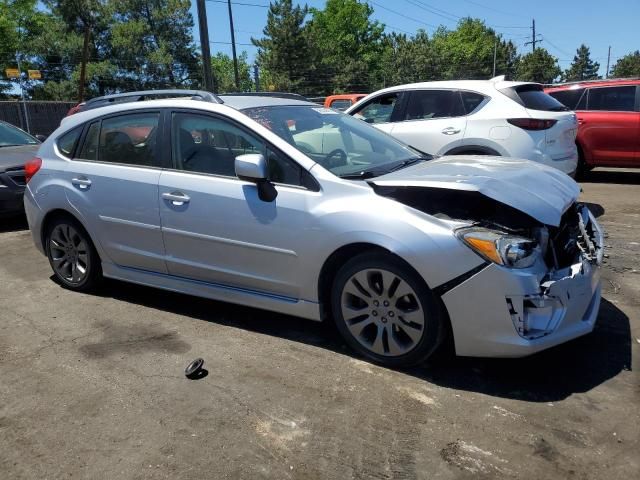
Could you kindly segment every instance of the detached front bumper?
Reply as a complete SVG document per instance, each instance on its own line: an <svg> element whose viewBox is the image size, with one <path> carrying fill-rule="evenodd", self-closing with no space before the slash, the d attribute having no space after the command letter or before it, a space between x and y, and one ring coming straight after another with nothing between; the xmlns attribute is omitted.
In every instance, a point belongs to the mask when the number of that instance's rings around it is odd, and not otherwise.
<svg viewBox="0 0 640 480"><path fill-rule="evenodd" d="M523 270L511 269L492 264L461 284L444 294L442 299L448 311L453 332L456 354L463 356L494 357L522 357L555 346L591 332L595 324L601 299L600 266L602 259L603 238L602 230L590 214L591 225L595 232L597 249L594 257L584 253L577 263L566 268L550 272L534 268Z"/></svg>

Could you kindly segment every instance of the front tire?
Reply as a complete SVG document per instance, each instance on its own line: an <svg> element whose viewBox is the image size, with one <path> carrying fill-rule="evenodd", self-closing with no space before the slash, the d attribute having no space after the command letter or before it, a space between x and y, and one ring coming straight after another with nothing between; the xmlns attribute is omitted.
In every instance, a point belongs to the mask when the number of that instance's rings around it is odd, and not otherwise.
<svg viewBox="0 0 640 480"><path fill-rule="evenodd" d="M65 287L75 291L88 291L96 287L102 277L101 262L98 254L86 230L76 221L70 218L60 218L53 221L47 230L45 238L45 246L50 265L58 281Z"/></svg>
<svg viewBox="0 0 640 480"><path fill-rule="evenodd" d="M364 253L353 258L338 271L333 285L331 298L333 318L339 331L347 343L355 350L371 361L390 367L405 367L421 363L429 357L441 343L444 332L444 316L434 295L417 273L395 256L383 253Z"/></svg>

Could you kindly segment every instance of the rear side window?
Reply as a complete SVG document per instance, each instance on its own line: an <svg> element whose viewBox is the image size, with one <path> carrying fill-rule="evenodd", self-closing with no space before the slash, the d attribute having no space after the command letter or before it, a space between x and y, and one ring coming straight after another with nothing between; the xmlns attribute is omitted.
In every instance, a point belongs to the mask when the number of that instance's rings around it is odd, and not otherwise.
<svg viewBox="0 0 640 480"><path fill-rule="evenodd" d="M351 101L347 99L336 99L338 100L333 100L330 105L330 108L332 108L343 111L350 107L351 105Z"/></svg>
<svg viewBox="0 0 640 480"><path fill-rule="evenodd" d="M505 89L504 93L528 109L542 111L564 111L569 110L566 106L551 96L544 92L540 85L522 85L517 87Z"/></svg>
<svg viewBox="0 0 640 480"><path fill-rule="evenodd" d="M577 110L579 102L582 104L584 103L580 101L585 91L584 87L577 89L572 89L560 90L547 93L560 102L568 108L572 110Z"/></svg>
<svg viewBox="0 0 640 480"><path fill-rule="evenodd" d="M160 114L156 112L131 114L112 117L92 123L89 127L82 146L76 157L81 159L141 166L156 166L157 148L157 134Z"/></svg>
<svg viewBox="0 0 640 480"><path fill-rule="evenodd" d="M372 100L358 111L354 113L355 117L363 120L368 123L374 124L381 123L386 123L390 122L394 109L399 97L399 93L392 93L390 94L382 95Z"/></svg>
<svg viewBox="0 0 640 480"><path fill-rule="evenodd" d="M411 120L430 119L450 117L454 115L454 103L457 99L454 91L444 90L426 90L422 91L411 91L406 110L405 120Z"/></svg>
<svg viewBox="0 0 640 480"><path fill-rule="evenodd" d="M621 86L619 87L611 87L593 88L589 90L588 103L587 110L593 110L616 111L634 111L636 86Z"/></svg>
<svg viewBox="0 0 640 480"><path fill-rule="evenodd" d="M474 92L464 91L460 92L464 108L465 114L469 114L476 110L484 100L486 98L482 95Z"/></svg>
<svg viewBox="0 0 640 480"><path fill-rule="evenodd" d="M83 127L81 126L73 129L60 137L57 142L57 146L61 153L68 157L72 156L75 148L82 132Z"/></svg>

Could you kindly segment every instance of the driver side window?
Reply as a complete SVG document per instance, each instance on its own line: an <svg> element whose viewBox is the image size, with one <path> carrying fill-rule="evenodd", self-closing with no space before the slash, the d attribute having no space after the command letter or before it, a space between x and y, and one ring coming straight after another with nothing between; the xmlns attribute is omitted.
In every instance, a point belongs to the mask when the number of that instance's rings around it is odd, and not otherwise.
<svg viewBox="0 0 640 480"><path fill-rule="evenodd" d="M176 168L185 171L235 177L235 157L245 154L263 154L267 161L270 182L299 186L305 186L304 174L309 174L296 163L270 147L262 140L224 119L207 115L191 113L174 113L172 119L172 154Z"/></svg>
<svg viewBox="0 0 640 480"><path fill-rule="evenodd" d="M374 99L368 103L360 110L354 114L355 117L363 120L368 123L374 124L390 122L393 111L399 97L399 93L389 93L391 94L382 95Z"/></svg>

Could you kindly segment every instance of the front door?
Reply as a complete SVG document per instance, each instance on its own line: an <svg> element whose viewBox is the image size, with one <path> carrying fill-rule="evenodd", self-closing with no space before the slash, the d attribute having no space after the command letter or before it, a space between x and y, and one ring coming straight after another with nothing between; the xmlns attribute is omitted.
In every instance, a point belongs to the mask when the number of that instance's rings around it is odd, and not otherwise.
<svg viewBox="0 0 640 480"><path fill-rule="evenodd" d="M620 167L637 165L640 131L640 114L636 110L636 95L637 87L633 85L627 86L595 87L588 90L586 110L578 113L580 133L585 148L591 155L589 163L593 166L616 166Z"/></svg>
<svg viewBox="0 0 640 480"><path fill-rule="evenodd" d="M300 261L298 254L304 244L310 242L314 233L309 226L308 203L320 194L302 186L303 176L309 174L297 164L268 146L254 135L225 117L209 114L182 111L171 114L171 138L174 169L163 171L160 179L159 198L167 265L170 274L182 277L299 299ZM259 199L256 184L239 180L235 175L234 164L235 156L247 153L261 153L267 156L272 181L276 182L278 196L274 202L266 202Z"/></svg>
<svg viewBox="0 0 640 480"><path fill-rule="evenodd" d="M398 115L402 106L402 101L404 94L401 92L390 92L378 96L370 100L359 108L356 112L350 112L353 116L373 125L379 129L387 133L391 133Z"/></svg>
<svg viewBox="0 0 640 480"><path fill-rule="evenodd" d="M111 261L120 266L137 268L166 274L158 204L158 183L161 173L157 140L161 114L159 110L109 116L95 121L86 127L83 139L65 173L68 182L67 197L72 206L78 210L86 222L90 231L109 257L102 261Z"/></svg>

